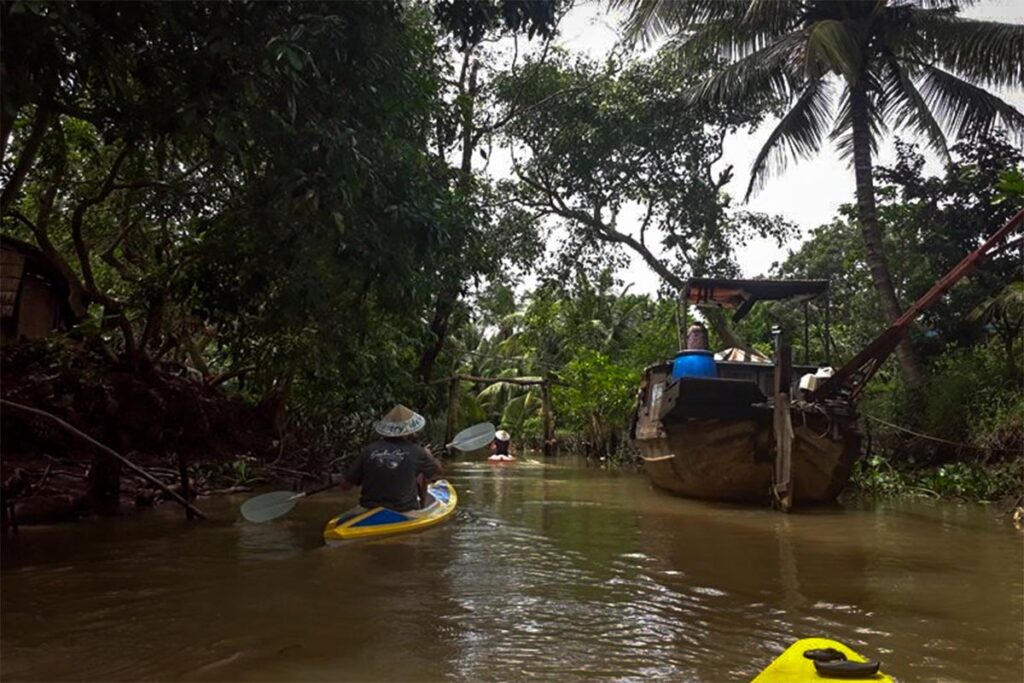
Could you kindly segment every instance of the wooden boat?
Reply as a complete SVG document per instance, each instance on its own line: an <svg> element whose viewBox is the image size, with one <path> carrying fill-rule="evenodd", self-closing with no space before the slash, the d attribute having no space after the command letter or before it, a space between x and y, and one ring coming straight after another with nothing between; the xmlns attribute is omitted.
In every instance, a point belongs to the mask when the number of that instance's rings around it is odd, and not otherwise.
<svg viewBox="0 0 1024 683"><path fill-rule="evenodd" d="M378 507L367 510L360 508L342 514L329 520L324 529L323 536L327 545L338 545L348 541L415 531L430 527L445 521L453 515L458 503L458 497L453 486L445 480L440 480L429 485L427 490L434 502L420 510L401 512L382 507Z"/></svg>
<svg viewBox="0 0 1024 683"><path fill-rule="evenodd" d="M845 487L861 447L856 401L867 383L908 332L912 321L982 262L984 258L1010 246L1021 244L1024 239L1002 243L1024 223L1024 211L1019 212L942 278L871 343L835 372L817 372L814 365L793 366L790 349L776 328L774 358L769 362L732 353L712 363L706 373L689 374L685 363L665 363L646 368L639 392L630 433L653 484L667 491L687 497L744 502L772 501L779 509L788 510L796 503L832 502ZM807 306L810 301L823 297L827 366L829 351L827 283L822 281L784 281L695 278L689 281L681 295L690 304L735 309L734 320L742 318L758 301L790 300L805 306L804 349L808 348Z"/></svg>
<svg viewBox="0 0 1024 683"><path fill-rule="evenodd" d="M516 461L515 457L510 455L506 455L494 454L487 458L488 463L493 464L511 463Z"/></svg>
<svg viewBox="0 0 1024 683"><path fill-rule="evenodd" d="M815 373L817 366L791 366L788 348L779 332L776 336L776 359L715 360L715 376L674 376L672 362L646 368L639 392L632 433L647 472L655 486L686 497L765 504L774 497L789 504L833 501L845 486L861 446L854 403L841 400L818 403L804 400L797 385L801 376ZM735 308L743 315L755 301L766 300L810 301L827 294L826 281L760 281L691 279L683 295L690 303ZM788 458L788 471L777 474L787 463L775 463L783 449Z"/></svg>
<svg viewBox="0 0 1024 683"><path fill-rule="evenodd" d="M878 662L871 662L865 657L838 641L822 638L805 638L797 641L783 652L753 679L751 683L799 683L835 679L875 681L881 683L893 683L894 679L880 671Z"/></svg>

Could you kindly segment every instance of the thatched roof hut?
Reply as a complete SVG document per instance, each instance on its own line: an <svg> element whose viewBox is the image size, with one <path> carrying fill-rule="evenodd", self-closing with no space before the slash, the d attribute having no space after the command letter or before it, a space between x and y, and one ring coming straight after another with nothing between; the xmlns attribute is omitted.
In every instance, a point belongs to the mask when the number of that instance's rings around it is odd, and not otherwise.
<svg viewBox="0 0 1024 683"><path fill-rule="evenodd" d="M39 249L27 243L5 235L0 235L0 339L5 342L23 339L38 339L54 331L67 329L77 321L69 301L70 287L57 266Z"/></svg>

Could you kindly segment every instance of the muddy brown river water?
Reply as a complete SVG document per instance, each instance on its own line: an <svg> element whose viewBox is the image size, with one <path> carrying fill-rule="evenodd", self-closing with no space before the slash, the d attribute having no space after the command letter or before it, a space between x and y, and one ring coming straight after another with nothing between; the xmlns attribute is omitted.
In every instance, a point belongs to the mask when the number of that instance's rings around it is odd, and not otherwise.
<svg viewBox="0 0 1024 683"><path fill-rule="evenodd" d="M242 498L202 500L213 521L188 525L170 505L144 515L25 529L2 549L0 676L5 681L380 681L654 680L747 681L795 638L820 635L835 638L882 662L884 670L904 681L1024 681L1024 537L989 507L918 501L852 505L785 515L755 508L686 501L656 492L639 473L605 471L566 461L495 467L482 463L457 463L449 473L462 502L453 522L418 534L329 549L321 546L320 529L328 517L353 503L353 494L327 493L306 499L285 520L254 526L236 517Z"/></svg>

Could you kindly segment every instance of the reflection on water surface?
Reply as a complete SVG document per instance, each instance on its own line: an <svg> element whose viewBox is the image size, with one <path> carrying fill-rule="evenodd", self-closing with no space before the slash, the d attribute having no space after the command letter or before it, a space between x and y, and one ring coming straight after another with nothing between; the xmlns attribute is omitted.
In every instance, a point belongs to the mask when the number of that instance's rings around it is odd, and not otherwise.
<svg viewBox="0 0 1024 683"><path fill-rule="evenodd" d="M451 477L462 502L454 522L419 534L329 549L320 546L320 527L332 514L353 504L353 494L323 493L303 501L287 519L257 527L236 520L240 499L203 501L214 522L188 526L170 507L143 516L25 530L4 548L2 583L2 671L4 680L587 680L665 679L715 681L748 679L793 639L815 635L833 637L882 660L886 669L906 680L1019 681L1022 673L1022 539L1018 532L996 521L990 508L918 502L818 510L787 516L764 510L679 500L652 490L643 476L590 469L565 461L501 467L467 463L454 466Z"/></svg>

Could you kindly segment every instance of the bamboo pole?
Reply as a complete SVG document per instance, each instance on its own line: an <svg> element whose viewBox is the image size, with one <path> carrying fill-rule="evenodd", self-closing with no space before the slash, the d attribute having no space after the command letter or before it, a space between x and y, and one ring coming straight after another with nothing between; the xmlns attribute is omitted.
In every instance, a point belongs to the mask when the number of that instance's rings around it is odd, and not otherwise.
<svg viewBox="0 0 1024 683"><path fill-rule="evenodd" d="M144 469L117 452L94 439L51 413L0 398L0 407L19 413L39 418L89 444L104 453L118 460L148 481L166 493L185 508L201 519L207 519L205 514L180 495Z"/></svg>
<svg viewBox="0 0 1024 683"><path fill-rule="evenodd" d="M458 381L465 381L475 383L481 383L490 384L502 382L524 386L531 386L542 385L546 383L561 386L570 386L566 383L550 377L546 378L518 378L496 377L488 377L465 375L454 375L447 377L434 380L429 384L437 384L445 382Z"/></svg>

